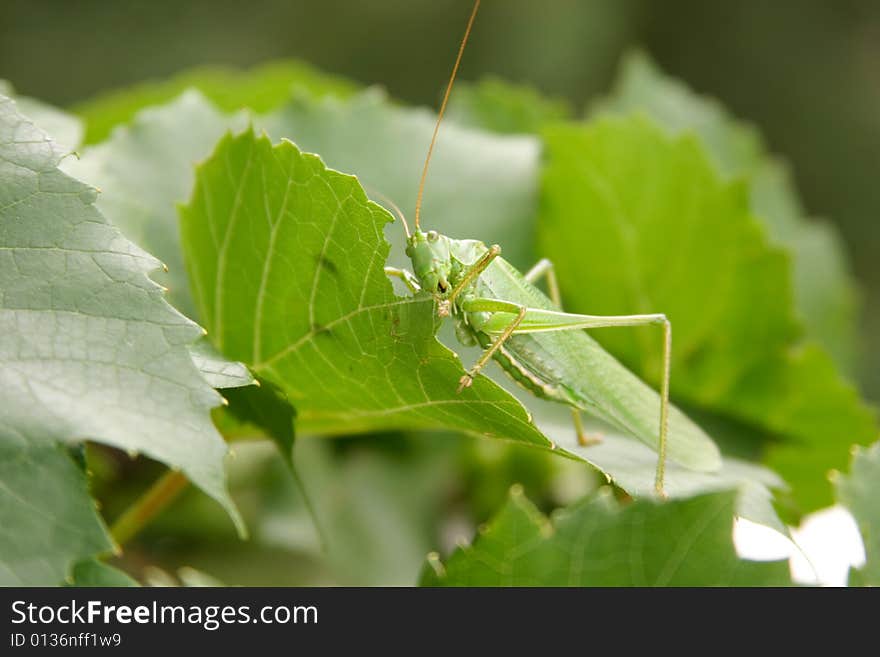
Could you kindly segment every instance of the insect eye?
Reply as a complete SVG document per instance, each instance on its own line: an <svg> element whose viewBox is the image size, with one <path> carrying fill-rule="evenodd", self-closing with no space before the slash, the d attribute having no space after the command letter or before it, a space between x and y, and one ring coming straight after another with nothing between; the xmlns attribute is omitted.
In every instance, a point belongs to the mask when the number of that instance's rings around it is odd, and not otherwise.
<svg viewBox="0 0 880 657"><path fill-rule="evenodd" d="M430 242L435 242L438 240L439 236L437 232L433 230L429 230L427 234L427 240Z"/></svg>
<svg viewBox="0 0 880 657"><path fill-rule="evenodd" d="M439 281L437 287L438 291L441 293L445 293L447 289L446 285L441 281Z"/></svg>

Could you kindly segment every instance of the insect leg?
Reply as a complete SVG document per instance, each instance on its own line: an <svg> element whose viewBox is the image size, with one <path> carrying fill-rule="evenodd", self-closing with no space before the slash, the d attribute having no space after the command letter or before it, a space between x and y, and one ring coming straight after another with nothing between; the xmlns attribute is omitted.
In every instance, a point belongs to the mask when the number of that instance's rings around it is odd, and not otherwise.
<svg viewBox="0 0 880 657"><path fill-rule="evenodd" d="M468 373L461 378L459 383L458 392L472 385L474 379L485 365L489 362L493 355L514 332L526 315L528 308L514 304L505 302L496 302L504 305L505 310L509 311L516 310L516 316L485 351L475 365L470 369ZM466 311L469 304L464 304ZM478 302L482 300L477 299L473 301Z"/></svg>
<svg viewBox="0 0 880 657"><path fill-rule="evenodd" d="M400 269L392 267L385 267L384 270L386 275L398 278L403 281L409 290L415 294L421 289L415 275L405 269Z"/></svg>
<svg viewBox="0 0 880 657"><path fill-rule="evenodd" d="M501 252L501 247L494 243L483 256L466 271L459 282L452 290L447 298L442 300L441 304L438 307L438 316L443 317L448 316L452 305L457 297L466 287L472 283L474 279L482 273Z"/></svg>
<svg viewBox="0 0 880 657"><path fill-rule="evenodd" d="M542 278L546 278L549 296L556 307L562 310L562 302L554 265L551 260L544 258L537 262L524 276L525 280L530 283L535 283ZM582 446L588 446L600 443L603 439L599 433L588 433L584 428L581 417L581 411L574 407L570 408L578 442Z"/></svg>
<svg viewBox="0 0 880 657"><path fill-rule="evenodd" d="M549 295L554 304L560 309L562 309L562 303L557 278L555 274L555 268L551 260L544 258L539 261L527 272L524 275L525 280L530 283L535 283L543 277L546 277Z"/></svg>

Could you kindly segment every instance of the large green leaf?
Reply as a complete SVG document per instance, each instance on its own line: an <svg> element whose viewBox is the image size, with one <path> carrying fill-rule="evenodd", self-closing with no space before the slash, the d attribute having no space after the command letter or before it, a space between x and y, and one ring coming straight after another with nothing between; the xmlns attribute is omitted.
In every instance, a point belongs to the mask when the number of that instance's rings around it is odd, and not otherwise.
<svg viewBox="0 0 880 657"><path fill-rule="evenodd" d="M62 154L46 135L18 113L11 100L0 100L0 290L0 335L0 437L2 441L58 442L76 443L88 438L135 453L141 452L178 469L238 517L225 489L223 465L226 445L211 423L209 411L221 398L204 380L193 364L188 347L203 333L199 327L167 305L160 288L146 276L159 262L127 240L95 209L96 190L62 173L57 167Z"/></svg>
<svg viewBox="0 0 880 657"><path fill-rule="evenodd" d="M860 400L856 391L841 379L829 357L814 345L802 344L792 306L789 262L784 253L768 245L758 222L752 217L744 186L721 181L694 138L671 138L645 118L602 119L588 125L564 125L545 131L547 165L544 173L539 238L542 252L555 261L568 310L596 314L666 312L673 324L672 395L693 405L726 414L782 436L786 440L770 446L767 459L788 480L805 511L831 502L831 491L825 475L828 469L845 467L850 443L869 443L877 433L874 415ZM596 337L649 381L658 381L661 351L659 336L647 329L595 330Z"/></svg>
<svg viewBox="0 0 880 657"><path fill-rule="evenodd" d="M193 201L181 211L183 245L197 304L215 345L226 356L246 363L256 375L277 385L297 409L299 427L306 432L337 433L410 428L448 428L508 438L549 447L549 441L532 425L524 408L485 377L458 396L455 388L463 370L456 356L435 339L435 314L432 298L396 297L383 268L389 249L381 230L392 219L384 209L368 201L356 179L325 168L318 156L303 154L289 141L273 147L269 139L249 132L224 138L211 158L200 166Z"/></svg>
<svg viewBox="0 0 880 657"><path fill-rule="evenodd" d="M246 108L258 112L266 112L287 101L294 90L317 96L328 95L349 96L357 89L357 85L343 78L320 72L304 62L293 60L282 60L262 64L248 71L226 67L202 67L182 72L170 78L147 82L101 95L77 106L74 110L87 122L86 144L101 142L108 137L115 126L127 123L143 108L166 103L190 88L198 89L223 110L230 111Z"/></svg>
<svg viewBox="0 0 880 657"><path fill-rule="evenodd" d="M432 586L777 586L790 584L787 562L748 562L738 558L732 540L734 497L731 493L717 493L664 503L641 501L621 507L608 496L600 495L565 509L549 520L530 503L518 488L514 488L507 504L478 535L472 545L457 549L443 565L435 555L431 556L423 573L422 584Z"/></svg>
<svg viewBox="0 0 880 657"><path fill-rule="evenodd" d="M442 126L427 180L422 218L426 230L430 228L459 239L473 238L502 245L504 257L519 267L530 267L534 262L533 229L537 195L539 143L533 136L504 136L458 126L450 122ZM347 100L332 98L317 100L300 97L258 123L275 139L288 138L305 151L318 153L331 167L357 175L372 199L386 206L385 197L392 199L412 220L420 176L436 118L434 112L391 105L379 90L372 89ZM405 266L403 231L398 225L388 235L393 246L390 265Z"/></svg>
<svg viewBox="0 0 880 657"><path fill-rule="evenodd" d="M697 95L680 82L664 75L645 55L634 53L626 58L612 94L599 105L600 110L627 113L644 111L674 134L692 132L699 136L712 160L726 177L742 177L749 181L750 202L752 210L765 227L771 241L786 248L793 257L793 278L796 308L804 322L809 335L818 339L839 365L851 371L856 356L858 301L856 286L848 267L842 242L833 226L824 222L807 220L787 170L784 166L769 155L757 131L751 126L736 120L717 102Z"/></svg>
<svg viewBox="0 0 880 657"><path fill-rule="evenodd" d="M851 579L863 584L873 586L880 586L880 442L876 442L867 450L857 449L848 475L838 477L836 483L837 494L839 502L848 507L857 522L863 539L866 557L865 567L851 574Z"/></svg>
<svg viewBox="0 0 880 657"><path fill-rule="evenodd" d="M0 426L0 564L0 586L58 586L69 576L76 562L113 549L113 545L88 492L85 474L70 458L65 447L38 438L33 435L17 435L14 428L4 422ZM0 391L0 415L5 416L6 395Z"/></svg>

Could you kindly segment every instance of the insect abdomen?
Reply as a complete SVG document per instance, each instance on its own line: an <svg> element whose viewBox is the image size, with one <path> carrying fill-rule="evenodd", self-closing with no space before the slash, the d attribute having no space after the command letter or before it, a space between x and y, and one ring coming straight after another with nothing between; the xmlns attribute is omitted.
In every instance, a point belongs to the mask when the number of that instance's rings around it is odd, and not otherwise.
<svg viewBox="0 0 880 657"><path fill-rule="evenodd" d="M503 345L493 354L493 358L514 381L531 393L540 398L567 403L557 386L542 379L521 364ZM486 348L491 344L491 340L486 334L480 333L476 335L482 347Z"/></svg>

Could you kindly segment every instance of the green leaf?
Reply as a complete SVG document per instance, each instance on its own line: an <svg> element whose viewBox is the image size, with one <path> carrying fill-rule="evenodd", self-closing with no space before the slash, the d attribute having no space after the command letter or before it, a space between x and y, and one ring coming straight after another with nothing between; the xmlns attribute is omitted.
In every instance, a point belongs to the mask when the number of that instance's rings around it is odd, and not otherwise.
<svg viewBox="0 0 880 657"><path fill-rule="evenodd" d="M95 559L89 559L78 563L74 566L72 586L77 587L135 587L139 586L138 582L121 570Z"/></svg>
<svg viewBox="0 0 880 657"><path fill-rule="evenodd" d="M633 53L624 60L619 78L612 94L599 105L600 110L622 113L645 112L674 134L693 133L699 136L713 162L726 177L742 177L749 182L750 206L764 226L772 243L785 247L792 255L795 304L809 335L819 340L839 365L851 372L857 355L857 320L859 308L856 284L847 264L843 244L833 225L807 218L785 166L769 155L756 128L733 118L717 101L697 95L680 82L665 75L643 54Z"/></svg>
<svg viewBox="0 0 880 657"><path fill-rule="evenodd" d="M608 495L598 495L555 514L551 523L524 496L519 488L514 487L507 504L479 534L471 546L460 548L451 555L444 566L434 554L423 571L422 584L432 586L777 586L790 584L787 562L751 562L739 559L733 545L734 496L730 493L714 493L685 500L660 503L645 500L619 507Z"/></svg>
<svg viewBox="0 0 880 657"><path fill-rule="evenodd" d="M71 459L65 447L29 436L16 435L14 427L0 420L0 527L0 586L57 586L68 578L75 563L96 554L111 551L114 546L89 494L85 474ZM8 399L4 391L0 391L0 409L5 409ZM5 416L7 412L0 410L0 416Z"/></svg>
<svg viewBox="0 0 880 657"><path fill-rule="evenodd" d="M868 586L880 586L880 442L876 442L868 449L857 449L854 454L849 475L837 476L836 487L838 501L849 509L857 522L864 543L866 562L861 571L851 572L851 579Z"/></svg>
<svg viewBox="0 0 880 657"><path fill-rule="evenodd" d="M459 127L451 122L443 125L427 179L422 216L423 226L460 239L471 238L502 245L504 257L520 268L534 265L533 229L537 198L539 143L535 137L494 135L483 131ZM391 105L378 90L373 89L346 100L331 98L316 100L300 97L258 123L274 139L289 138L304 151L318 153L331 168L356 174L370 197L384 206L388 197L404 211L412 222L421 171L436 119L434 112ZM395 225L389 235L393 248L389 266L407 266L402 228Z"/></svg>
<svg viewBox="0 0 880 657"><path fill-rule="evenodd" d="M489 77L475 84L457 86L451 98L447 115L450 120L460 125L480 128L503 134L524 134L537 133L545 124L570 118L573 114L571 106L563 98L550 98L543 96L531 87L515 85L498 78Z"/></svg>
<svg viewBox="0 0 880 657"><path fill-rule="evenodd" d="M0 345L0 441L78 443L87 438L133 452L141 452L176 468L237 516L225 488L223 462L227 446L211 424L209 410L221 401L194 366L188 347L203 333L199 327L166 304L161 289L146 276L159 263L128 240L95 209L96 190L64 174L57 167L62 155L48 137L18 113L11 100L0 100L0 290L0 333L5 337Z"/></svg>
<svg viewBox="0 0 880 657"><path fill-rule="evenodd" d="M720 180L695 138L671 138L645 118L601 119L588 125L561 125L545 132L546 154L539 235L541 251L555 262L567 310L600 315L665 312L673 324L672 396L693 405L733 417L782 436L786 441L769 447L767 461L787 479L804 511L830 503L832 493L824 474L831 468L845 466L850 443L871 441L876 434L875 415L861 402L856 391L836 373L833 363L818 347L802 344L791 301L789 262L784 253L768 245L761 228L751 214L744 186ZM661 340L649 330L596 330L592 332L606 347L650 381L659 381Z"/></svg>
<svg viewBox="0 0 880 657"><path fill-rule="evenodd" d="M269 139L249 132L223 138L213 156L200 166L193 201L181 211L183 244L200 315L210 328L214 345L226 356L246 363L257 376L275 384L297 408L299 429L319 433L347 433L394 429L453 429L508 438L548 447L550 442L532 425L524 408L485 377L460 395L455 392L463 368L455 355L436 340L433 298L397 297L383 269L389 246L381 234L391 215L367 199L356 178L327 169L317 156L302 153L286 140L273 148Z"/></svg>
<svg viewBox="0 0 880 657"><path fill-rule="evenodd" d="M257 112L266 112L287 101L292 93L296 91L316 96L333 95L345 97L354 93L358 86L341 77L320 72L304 62L293 60L282 60L262 64L248 71L226 67L202 67L185 71L167 79L147 82L101 95L75 107L74 111L87 122L86 144L99 143L108 137L115 126L127 123L141 110L147 106L164 104L191 88L198 89L224 111L234 111L244 107Z"/></svg>
<svg viewBox="0 0 880 657"><path fill-rule="evenodd" d="M45 103L34 99L17 95L10 83L4 80L0 80L0 95L14 99L19 112L51 136L62 151L71 152L78 148L82 141L84 131L82 121L77 117Z"/></svg>

